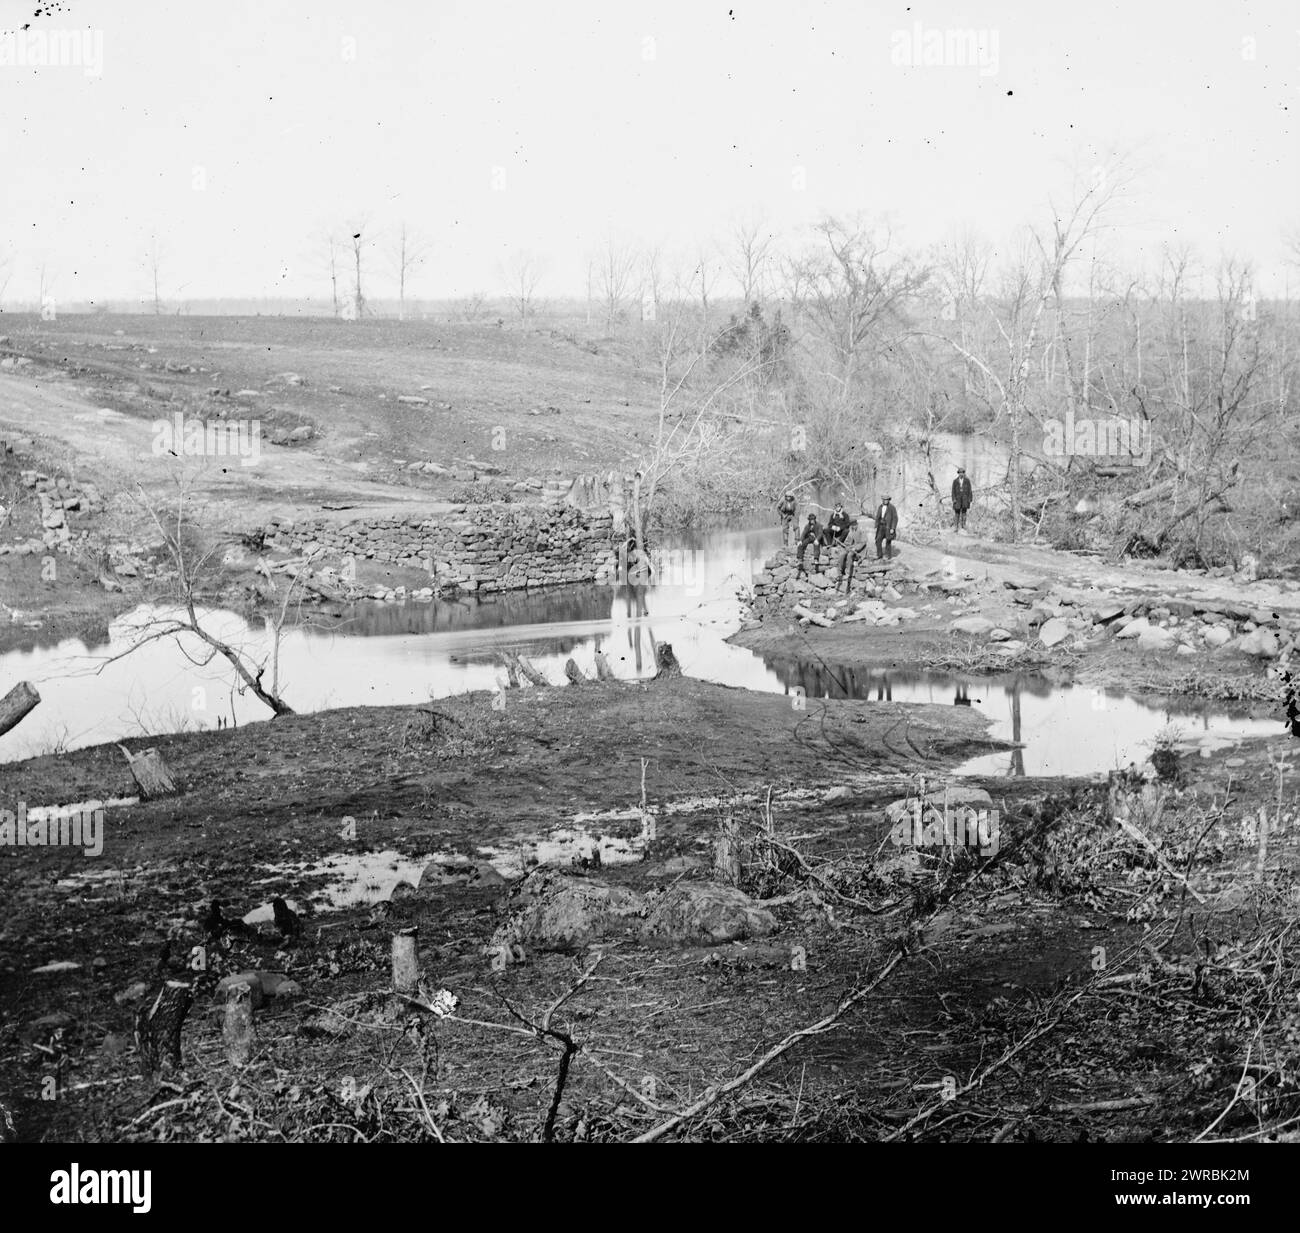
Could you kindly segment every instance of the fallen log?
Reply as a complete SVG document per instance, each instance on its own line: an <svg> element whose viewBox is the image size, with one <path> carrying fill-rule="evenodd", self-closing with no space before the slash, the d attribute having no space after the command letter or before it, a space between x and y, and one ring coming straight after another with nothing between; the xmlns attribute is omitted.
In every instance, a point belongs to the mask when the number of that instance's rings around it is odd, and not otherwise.
<svg viewBox="0 0 1300 1233"><path fill-rule="evenodd" d="M29 682L21 682L0 700L0 735L16 726L40 701L40 695Z"/></svg>
<svg viewBox="0 0 1300 1233"><path fill-rule="evenodd" d="M119 748L127 759L128 765L144 800L175 793L177 789L170 772L162 757L155 748L150 748L134 755L123 745L119 744Z"/></svg>
<svg viewBox="0 0 1300 1233"><path fill-rule="evenodd" d="M548 687L550 684L549 680L520 654L516 653L507 653L507 661L512 662L521 676L535 686L540 687Z"/></svg>
<svg viewBox="0 0 1300 1233"><path fill-rule="evenodd" d="M801 619L822 627L830 627L834 625L834 621L801 605L795 605L793 609L794 614Z"/></svg>

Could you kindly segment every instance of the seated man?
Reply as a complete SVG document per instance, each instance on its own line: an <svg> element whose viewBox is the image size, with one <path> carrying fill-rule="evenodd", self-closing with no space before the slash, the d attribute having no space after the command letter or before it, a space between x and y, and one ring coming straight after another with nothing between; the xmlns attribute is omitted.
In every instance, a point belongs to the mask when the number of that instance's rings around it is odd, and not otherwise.
<svg viewBox="0 0 1300 1233"><path fill-rule="evenodd" d="M852 520L846 535L841 544L838 556L838 568L836 590L840 590L840 584L844 581L847 590L846 573L851 563L855 562L868 549L868 541L860 520Z"/></svg>
<svg viewBox="0 0 1300 1233"><path fill-rule="evenodd" d="M852 521L841 503L837 502L827 524L825 536L825 541L829 547L842 544L847 535Z"/></svg>
<svg viewBox="0 0 1300 1233"><path fill-rule="evenodd" d="M796 554L797 558L796 576L802 573L806 574L804 559L806 550L809 544L813 545L814 559L813 567L815 573L819 567L820 548L822 543L823 531L814 513L809 513L807 520L798 543Z"/></svg>

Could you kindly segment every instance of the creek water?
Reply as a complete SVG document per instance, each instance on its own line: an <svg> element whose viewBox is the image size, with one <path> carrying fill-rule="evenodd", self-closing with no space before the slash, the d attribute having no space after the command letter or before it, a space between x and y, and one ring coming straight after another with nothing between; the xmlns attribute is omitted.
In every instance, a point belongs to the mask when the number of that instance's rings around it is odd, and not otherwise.
<svg viewBox="0 0 1300 1233"><path fill-rule="evenodd" d="M555 683L563 683L563 663L569 656L591 674L596 650L604 651L617 677L633 679L654 674L656 644L669 641L688 676L755 690L792 694L800 687L810 699L839 697L976 706L994 720L992 735L1025 742L1025 749L975 759L962 770L985 774L1087 774L1146 759L1151 739L1171 722L1202 747L1244 736L1280 731L1280 722L1189 704L1164 709L1130 697L1059 685L1022 674L991 677L897 671L886 667L831 668L816 658L773 661L724 641L738 626L737 590L748 585L780 542L779 528L771 524L677 535L655 552L655 577L648 587L575 586L542 593L517 593L430 603L358 604L339 617L317 615L281 634L277 670L281 694L300 712L356 705L406 704L502 685L498 654L505 649L522 652ZM39 707L0 740L0 764L51 751L177 731L216 728L219 715L241 725L268 718L266 709L251 694L238 692L229 664L219 657L205 663L198 640L165 638L119 658L160 610L144 607L113 621L105 638L90 646L78 639L0 655L0 681L30 680L43 696ZM265 624L217 609L203 614L206 627L259 660L270 655L275 636Z"/></svg>

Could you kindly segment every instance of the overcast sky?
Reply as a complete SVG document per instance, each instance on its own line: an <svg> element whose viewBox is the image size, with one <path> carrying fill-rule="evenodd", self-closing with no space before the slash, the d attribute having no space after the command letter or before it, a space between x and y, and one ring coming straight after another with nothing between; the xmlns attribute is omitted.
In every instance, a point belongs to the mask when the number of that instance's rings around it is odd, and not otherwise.
<svg viewBox="0 0 1300 1233"><path fill-rule="evenodd" d="M1138 179L1112 242L1127 262L1150 260L1164 241L1187 240L1211 263L1224 251L1254 259L1266 294L1283 290L1283 234L1300 223L1295 114L1300 100L1300 10L1289 0L1154 0L900 5L873 0L625 3L620 0L372 0L72 1L52 5L0 0L0 78L0 245L17 255L8 300L34 298L42 259L61 301L145 295L147 235L161 236L163 298L329 294L313 236L356 216L391 232L402 218L435 245L408 293L436 297L502 289L497 269L512 250L533 249L550 267L539 294L581 293L588 253L612 235L691 249L742 214L761 214L788 235L826 211L888 214L905 240L923 247L968 224L1003 242L1017 224L1042 218L1048 196L1091 174L1110 150L1131 150ZM936 31L980 31L984 63L910 64L918 22L923 40ZM90 64L39 65L33 35L87 30ZM371 296L394 293L382 250L372 257Z"/></svg>

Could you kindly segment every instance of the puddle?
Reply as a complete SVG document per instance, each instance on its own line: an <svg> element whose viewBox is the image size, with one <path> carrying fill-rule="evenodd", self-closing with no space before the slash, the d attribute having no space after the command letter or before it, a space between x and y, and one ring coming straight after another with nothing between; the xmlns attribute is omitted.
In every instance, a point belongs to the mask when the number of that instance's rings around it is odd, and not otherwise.
<svg viewBox="0 0 1300 1233"><path fill-rule="evenodd" d="M28 822L59 820L72 814L87 814L109 809L139 805L139 796L122 798L94 799L68 804L25 807L25 816Z"/></svg>

